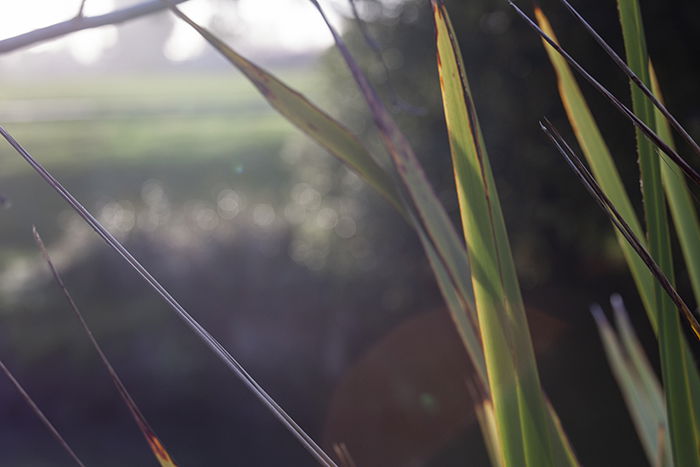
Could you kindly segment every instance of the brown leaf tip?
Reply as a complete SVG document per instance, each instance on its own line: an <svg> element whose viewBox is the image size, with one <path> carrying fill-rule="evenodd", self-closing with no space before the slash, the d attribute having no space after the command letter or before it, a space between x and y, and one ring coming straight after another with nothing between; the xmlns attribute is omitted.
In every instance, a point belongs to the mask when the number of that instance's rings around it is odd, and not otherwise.
<svg viewBox="0 0 700 467"><path fill-rule="evenodd" d="M153 434L148 434L148 442L154 454L163 467L169 466L176 467L176 465L160 441L158 437Z"/></svg>

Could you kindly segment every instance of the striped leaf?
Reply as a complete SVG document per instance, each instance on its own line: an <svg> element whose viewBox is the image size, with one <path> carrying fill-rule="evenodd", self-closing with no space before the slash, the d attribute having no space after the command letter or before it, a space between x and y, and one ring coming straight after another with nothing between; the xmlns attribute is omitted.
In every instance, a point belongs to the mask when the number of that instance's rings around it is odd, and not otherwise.
<svg viewBox="0 0 700 467"><path fill-rule="evenodd" d="M522 300L496 188L478 122L461 55L449 17L444 6L433 0L434 17L436 23L440 80L465 239L472 269L472 282L485 354L495 422L506 465L558 466L575 464L574 457L541 388Z"/></svg>
<svg viewBox="0 0 700 467"><path fill-rule="evenodd" d="M700 466L696 413L688 373L695 370L694 365L684 346L685 339L680 326L680 320L672 303L657 283L655 290L655 303L659 312L658 335L663 379L673 455L676 463L682 466ZM641 179L648 240L651 253L666 275L673 281L673 267L670 244L669 226L658 158L656 154L656 148L646 136L636 129L637 144L641 173ZM625 45L626 59L629 66L647 87L651 86L648 68L649 63L640 8L637 0L617 0ZM638 88L630 84L634 113L648 125L655 125L654 107Z"/></svg>
<svg viewBox="0 0 700 467"><path fill-rule="evenodd" d="M696 304L700 304L700 222L685 178L673 164L666 155L661 154L662 163L660 164L662 179L672 216L695 297ZM655 114L656 131L667 144L674 146L671 130L669 123L660 110L656 109ZM663 101L659 84L653 69L650 64L650 77L653 91L659 100Z"/></svg>

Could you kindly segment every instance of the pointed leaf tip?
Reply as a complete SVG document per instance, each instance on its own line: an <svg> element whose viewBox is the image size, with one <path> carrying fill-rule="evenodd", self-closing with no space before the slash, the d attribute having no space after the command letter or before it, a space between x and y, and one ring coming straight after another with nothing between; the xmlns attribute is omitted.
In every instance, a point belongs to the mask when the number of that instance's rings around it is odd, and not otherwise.
<svg viewBox="0 0 700 467"><path fill-rule="evenodd" d="M608 326L608 322L603 310L601 306L597 304L592 304L589 309L594 319L599 327Z"/></svg>
<svg viewBox="0 0 700 467"><path fill-rule="evenodd" d="M624 303L622 298L620 294L616 293L612 294L610 298L610 302L612 306L615 310L620 310L620 311L624 310Z"/></svg>
<svg viewBox="0 0 700 467"><path fill-rule="evenodd" d="M157 436L153 433L149 433L147 437L149 444L158 461L162 467L177 467L177 466L170 456Z"/></svg>
<svg viewBox="0 0 700 467"><path fill-rule="evenodd" d="M35 241L56 283L61 289L69 304L79 321L104 366L107 370L118 392L145 438L154 455L162 467L177 467L165 448L148 423L121 380L99 344L58 272L36 227L32 225L32 230Z"/></svg>

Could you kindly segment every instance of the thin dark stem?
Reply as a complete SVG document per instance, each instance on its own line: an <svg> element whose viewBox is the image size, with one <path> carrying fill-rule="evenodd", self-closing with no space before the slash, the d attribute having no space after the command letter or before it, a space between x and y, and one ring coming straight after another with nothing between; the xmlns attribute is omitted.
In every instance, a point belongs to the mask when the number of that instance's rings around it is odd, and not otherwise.
<svg viewBox="0 0 700 467"><path fill-rule="evenodd" d="M426 109L411 104L402 99L393 83L391 72L385 59L380 45L372 36L365 21L361 18L357 7L356 0L349 0L354 18L358 26L359 31L365 42L382 66L386 81L386 86L391 96L391 100L392 108L397 111L404 111L415 116L425 115Z"/></svg>
<svg viewBox="0 0 700 467"><path fill-rule="evenodd" d="M430 196L436 198L434 192L430 186L407 138L401 131L367 77L353 57L338 31L332 24L318 0L308 0L316 8L333 37L337 47L368 106L385 148L389 154L394 168L393 176L405 177L406 167L410 165L421 181L425 185ZM456 289L462 297L465 304L469 302L459 285L462 278L455 276L450 264L451 258L444 254L437 242L430 233L427 227L425 210L420 208L416 195L411 189L411 185L407 183L398 183L400 196L404 202L417 215L411 215L415 220L413 224L425 233L426 239L440 258ZM444 225L451 235L457 236L452 225L443 210L441 217L444 219Z"/></svg>
<svg viewBox="0 0 700 467"><path fill-rule="evenodd" d="M138 4L101 15L85 17L81 14L71 19L9 38L0 41L0 54L6 53L75 32L107 25L117 24L166 9L168 5L160 0L149 0ZM182 3L188 0L171 0L172 5ZM82 5L79 13L82 13Z"/></svg>
<svg viewBox="0 0 700 467"><path fill-rule="evenodd" d="M553 48L582 76L600 92L641 131L673 161L677 164L694 183L700 185L700 174L691 166L674 150L667 144L648 126L617 98L584 69L578 62L551 38L511 0L507 1L522 19L523 19Z"/></svg>
<svg viewBox="0 0 700 467"><path fill-rule="evenodd" d="M600 187L594 177L573 150L549 121L546 119L539 124L544 132L564 158L597 202L603 209L620 232L637 253L661 285L688 322L696 336L700 339L700 324L651 255L637 237L614 205Z"/></svg>
<svg viewBox="0 0 700 467"><path fill-rule="evenodd" d="M43 241L36 228L37 227L33 227L32 231L36 243L55 281L63 293L100 359L107 370L118 392L122 398L139 428L154 452L155 458L170 456L167 452L153 430L148 423L105 354L81 313L72 295L66 286L51 259ZM153 449L154 438L158 440L158 449Z"/></svg>
<svg viewBox="0 0 700 467"><path fill-rule="evenodd" d="M62 446L63 448L75 462L78 466L85 467L85 465L58 431L45 415L11 372L1 360L0 362L0 370L6 375L35 414Z"/></svg>
<svg viewBox="0 0 700 467"><path fill-rule="evenodd" d="M628 77L647 97L694 150L700 156L700 147L678 121L656 97L653 93L642 81L626 63L614 50L577 11L573 7L567 0L560 0L565 6L579 21L591 35L612 59L615 63Z"/></svg>
<svg viewBox="0 0 700 467"><path fill-rule="evenodd" d="M0 133L9 143L42 178L57 192L108 245L124 259L206 345L216 355L225 363L244 384L302 444L323 465L332 466L336 465L332 460L316 443L272 398L252 377L245 369L211 334L196 321L158 281L131 254L109 231L102 226L99 222L71 193L12 137L4 128L0 126Z"/></svg>

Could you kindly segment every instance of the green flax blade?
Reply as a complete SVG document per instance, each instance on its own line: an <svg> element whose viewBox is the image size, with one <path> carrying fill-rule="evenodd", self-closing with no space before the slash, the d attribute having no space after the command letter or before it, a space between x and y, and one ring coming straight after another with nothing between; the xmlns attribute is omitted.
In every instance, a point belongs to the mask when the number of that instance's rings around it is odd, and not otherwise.
<svg viewBox="0 0 700 467"><path fill-rule="evenodd" d="M684 346L684 338L680 325L680 321L671 301L657 283L655 287L655 303L659 312L658 333L661 362L673 456L678 465L691 467L700 465L700 454L694 416L695 412L689 380L691 371L696 371ZM673 267L670 244L669 226L658 158L653 144L640 131L636 129L637 145L641 175L642 191L650 252L668 278L673 282ZM637 0L617 0L628 65L647 87L651 85L648 67L648 58L640 8ZM631 85L633 108L636 115L648 125L655 125L653 106L636 86Z"/></svg>
<svg viewBox="0 0 700 467"><path fill-rule="evenodd" d="M469 88L461 55L445 6L433 1L437 38L440 79L463 227L470 262L472 266L472 280L492 396L495 420L506 465L576 465L575 459L541 388L527 323L498 196Z"/></svg>
<svg viewBox="0 0 700 467"><path fill-rule="evenodd" d="M696 301L696 307L700 300L700 223L685 179L665 155L662 155L661 171L663 182L672 216ZM688 356L688 383L690 387L691 401L694 411L694 421L696 444L700 439L700 376L695 365L694 367L692 357ZM657 108L655 112L656 126L657 133L670 145L674 145L669 123ZM659 100L663 101L660 87L650 62L649 67L652 89ZM684 353L688 354L687 348Z"/></svg>
<svg viewBox="0 0 700 467"><path fill-rule="evenodd" d="M662 161L660 165L663 183L674 223L690 278L692 288L695 296L696 304L700 304L700 222L685 178L673 164L666 155L661 154ZM657 108L655 114L656 130L660 137L670 146L674 145L671 129L668 122ZM650 64L650 75L653 91L659 100L663 101L660 88L653 69Z"/></svg>

